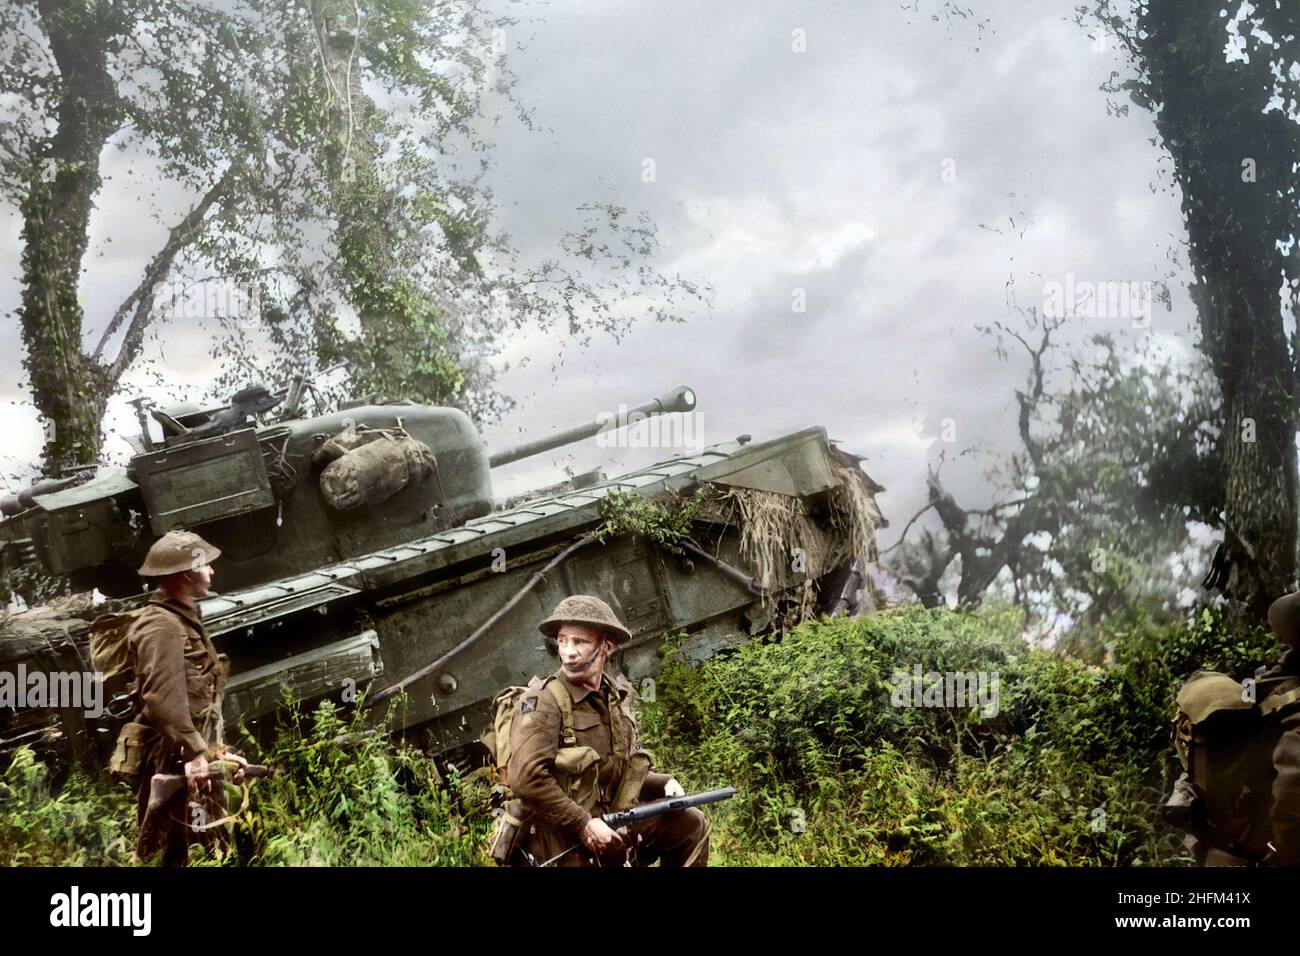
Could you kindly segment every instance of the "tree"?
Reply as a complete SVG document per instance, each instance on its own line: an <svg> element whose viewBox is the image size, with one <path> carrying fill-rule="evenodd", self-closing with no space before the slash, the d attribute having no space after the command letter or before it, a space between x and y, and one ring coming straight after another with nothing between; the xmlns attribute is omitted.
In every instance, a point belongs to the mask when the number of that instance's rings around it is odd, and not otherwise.
<svg viewBox="0 0 1300 956"><path fill-rule="evenodd" d="M625 329L639 310L662 320L679 318L678 303L703 301L708 293L685 279L661 276L643 262L655 249L654 225L617 207L584 207L585 221L562 238L560 258L532 267L516 262L507 237L490 233L492 197L480 184L491 153L474 129L488 96L508 97L512 81L502 59L504 31L515 21L483 12L477 2L232 0L219 8L185 0L19 0L0 9L0 41L9 54L0 68L0 88L15 106L0 124L0 192L22 210L22 294L19 313L34 404L49 427L43 454L47 473L98 460L103 409L125 372L139 357L149 327L195 288L214 279L240 288L242 305L213 314L227 326L216 347L230 379L253 374L279 377L346 359L357 389L457 405L486 418L501 405L484 362L510 327L566 322L569 333ZM109 148L141 148L194 196L126 299L115 308L93 350L83 346L86 316L78 291L92 213L101 189L100 158Z"/></svg>
<svg viewBox="0 0 1300 956"><path fill-rule="evenodd" d="M1079 7L1079 21L1093 20L1123 44L1135 66L1136 78L1105 88L1127 90L1136 103L1153 111L1160 139L1172 160L1188 234L1188 252L1193 278L1190 290L1201 320L1201 344L1219 384L1225 428L1222 455L1224 556L1231 571L1221 576L1227 592L1258 618L1271 600L1295 585L1297 525L1296 404L1300 339L1285 332L1286 311L1300 312L1300 253L1294 232L1300 206L1296 160L1300 153L1300 8L1290 0L1268 0L1227 9L1217 0L1140 0L1132 14L1117 12L1108 0L1095 0L1093 8Z"/></svg>
<svg viewBox="0 0 1300 956"><path fill-rule="evenodd" d="M1096 623L1134 602L1169 599L1191 582L1176 577L1167 560L1186 539L1188 522L1211 522L1224 500L1218 478L1217 447L1221 432L1216 391L1204 367L1186 367L1172 358L1101 334L1088 339L1093 355L1061 360L1053 338L1065 322L1029 309L1020 325L997 323L981 330L994 339L997 353L1005 360L1016 347L1028 361L1025 386L1015 391L1020 449L987 471L993 500L981 508L961 503L941 481L944 456L929 470L927 504L907 523L890 559L894 573L930 607L945 603L942 582L955 571L957 604L977 607L1000 580L1008 580L1015 601L1040 616L1054 611ZM916 522L931 509L940 521L936 530ZM920 540L907 540L912 527L920 528Z"/></svg>

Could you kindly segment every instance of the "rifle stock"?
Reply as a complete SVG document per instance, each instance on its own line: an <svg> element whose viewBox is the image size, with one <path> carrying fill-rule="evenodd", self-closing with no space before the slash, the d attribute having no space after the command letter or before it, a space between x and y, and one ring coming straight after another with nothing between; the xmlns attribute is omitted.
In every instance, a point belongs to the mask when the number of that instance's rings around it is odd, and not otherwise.
<svg viewBox="0 0 1300 956"><path fill-rule="evenodd" d="M183 774L155 774L151 777L149 805L154 806L163 804L172 796L187 785L187 775ZM246 778L257 777L269 777L274 775L274 768L257 764L240 765L228 762L218 762L218 766L210 766L206 774L201 775L199 779L210 780L223 778L242 769Z"/></svg>

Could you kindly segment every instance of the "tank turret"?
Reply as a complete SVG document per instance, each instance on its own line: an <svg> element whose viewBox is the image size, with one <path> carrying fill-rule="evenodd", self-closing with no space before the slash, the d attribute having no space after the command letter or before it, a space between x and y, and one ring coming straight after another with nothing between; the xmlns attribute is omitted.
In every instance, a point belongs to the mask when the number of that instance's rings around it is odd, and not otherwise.
<svg viewBox="0 0 1300 956"><path fill-rule="evenodd" d="M695 393L684 386L620 414L600 416L551 436L490 453L469 418L458 409L400 402L354 405L313 418L296 418L300 382L279 393L254 385L235 394L228 405L210 410L191 405L147 409L162 430L161 441L149 434L144 404L136 405L142 421L141 437L127 467L43 481L1 501L0 539L8 566L36 560L47 573L68 576L79 590L96 588L109 597L138 593L143 585L133 570L153 540L173 528L196 529L222 549L224 560L216 587L222 591L241 589L453 528L493 511L492 469L664 413L694 409ZM336 436L381 430L404 434L427 447L432 456L432 470L378 503L345 511L331 506L320 494L320 448ZM261 427L256 421L288 398L287 415Z"/></svg>

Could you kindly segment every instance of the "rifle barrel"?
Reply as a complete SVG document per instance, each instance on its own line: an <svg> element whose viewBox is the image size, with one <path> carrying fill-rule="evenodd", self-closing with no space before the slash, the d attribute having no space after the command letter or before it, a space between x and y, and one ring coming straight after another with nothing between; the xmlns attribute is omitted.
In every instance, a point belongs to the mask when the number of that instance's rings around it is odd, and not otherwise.
<svg viewBox="0 0 1300 956"><path fill-rule="evenodd" d="M637 806L625 811L606 815L602 817L609 826L616 828L667 813L681 811L689 808L729 799L737 793L732 786L721 789L677 797L670 797Z"/></svg>

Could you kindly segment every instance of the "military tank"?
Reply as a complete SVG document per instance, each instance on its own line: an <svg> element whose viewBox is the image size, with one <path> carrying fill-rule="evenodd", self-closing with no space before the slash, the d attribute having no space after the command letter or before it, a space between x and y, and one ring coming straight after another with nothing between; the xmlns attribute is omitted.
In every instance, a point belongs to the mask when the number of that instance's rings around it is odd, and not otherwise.
<svg viewBox="0 0 1300 956"><path fill-rule="evenodd" d="M500 689L556 668L555 647L535 625L567 594L592 593L607 601L634 635L613 662L636 686L657 673L662 635L685 632L682 652L698 660L812 613L854 613L871 605L879 486L817 426L759 441L744 435L611 478L592 472L501 501L493 496L492 469L657 416L696 409L694 390L681 386L648 403L511 447L490 451L463 411L399 401L357 401L309 418L303 412L304 382L297 378L280 392L250 386L219 408L136 406L142 428L127 467L91 469L42 482L0 501L0 540L7 569L29 565L66 579L79 594L54 605L7 613L0 629L0 671L90 672L90 619L141 604L145 583L133 572L156 537L175 528L193 529L223 550L201 614L217 646L233 663L224 703L226 724L265 734L287 690L299 701L401 698L399 707L371 711L392 731L444 757L468 755L487 721L489 702ZM0 757L25 743L62 760L102 763L129 708L120 694L97 716L74 706L0 708ZM357 435L384 442L398 435L424 448L404 481L380 475L381 496L344 506L323 492L332 463L358 446ZM692 503L687 535L660 543L617 515L635 502L652 502L666 514Z"/></svg>

